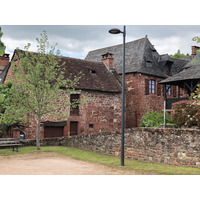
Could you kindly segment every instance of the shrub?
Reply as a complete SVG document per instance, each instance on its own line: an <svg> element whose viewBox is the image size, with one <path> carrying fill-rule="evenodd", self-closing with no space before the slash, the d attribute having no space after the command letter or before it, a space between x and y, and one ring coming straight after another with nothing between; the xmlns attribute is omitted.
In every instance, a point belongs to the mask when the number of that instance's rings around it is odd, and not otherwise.
<svg viewBox="0 0 200 200"><path fill-rule="evenodd" d="M151 112L147 113L143 116L141 120L140 127L159 127L164 124L164 117L163 113L160 113L156 111L155 112ZM167 112L166 114L166 123L171 125L172 124L171 117Z"/></svg>
<svg viewBox="0 0 200 200"><path fill-rule="evenodd" d="M195 126L200 126L200 106L196 101L192 100L188 101L181 101L173 104L172 107L172 121L178 125L179 127L184 126L188 127Z"/></svg>

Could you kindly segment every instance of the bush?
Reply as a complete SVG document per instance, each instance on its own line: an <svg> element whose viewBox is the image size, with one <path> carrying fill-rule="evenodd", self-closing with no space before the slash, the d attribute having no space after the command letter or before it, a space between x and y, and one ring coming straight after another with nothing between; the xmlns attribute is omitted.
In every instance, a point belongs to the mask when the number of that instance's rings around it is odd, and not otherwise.
<svg viewBox="0 0 200 200"><path fill-rule="evenodd" d="M195 126L200 126L200 106L196 101L192 100L188 101L183 101L175 103L172 106L172 121L178 125L179 127L184 126L188 127Z"/></svg>
<svg viewBox="0 0 200 200"><path fill-rule="evenodd" d="M141 120L140 127L159 127L164 124L164 114L162 113L160 113L156 111L155 112L151 112L147 113L143 116ZM172 125L171 117L167 112L166 114L166 124L168 124Z"/></svg>

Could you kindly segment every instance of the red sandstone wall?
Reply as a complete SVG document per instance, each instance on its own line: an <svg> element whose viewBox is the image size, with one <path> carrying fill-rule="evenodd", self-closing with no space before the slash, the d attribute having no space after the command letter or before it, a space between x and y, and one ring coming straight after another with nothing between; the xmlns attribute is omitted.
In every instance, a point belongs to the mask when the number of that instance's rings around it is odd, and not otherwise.
<svg viewBox="0 0 200 200"><path fill-rule="evenodd" d="M120 130L121 126L121 94L100 92L90 92L89 95L90 101L86 104L80 107L80 117L79 115L80 121L79 119L80 125L79 134L95 133L98 132L113 131ZM89 129L89 124L93 124L93 129ZM74 121L73 117L70 117L69 121ZM82 92L83 95L85 95L85 92Z"/></svg>
<svg viewBox="0 0 200 200"><path fill-rule="evenodd" d="M42 121L60 121L67 120L67 125L64 129L64 136L70 136L70 121L78 121L78 135L83 134L102 132L111 131L111 132L115 131L120 130L121 126L121 94L110 93L100 92L91 91L87 93L85 91L81 91L81 98L87 98L91 99L87 103L80 106L79 116L71 116L67 119L57 119L50 116L43 119ZM35 139L36 135L37 121L35 120L31 120L25 124L26 139ZM45 127L41 126L41 138L44 138L44 128ZM89 124L93 124L93 128L89 128ZM65 108L66 109L70 110L69 108Z"/></svg>
<svg viewBox="0 0 200 200"><path fill-rule="evenodd" d="M6 57L0 56L0 66L7 66L7 65L9 62L9 57Z"/></svg>
<svg viewBox="0 0 200 200"><path fill-rule="evenodd" d="M143 115L151 110L155 110L159 111L163 110L164 99L163 96L163 89L161 85L161 96L157 95L157 83L162 79L157 77L138 74L126 74L126 90L127 88L126 95L126 112L127 128L130 128L134 127L139 126L140 122L141 119ZM154 79L156 82L156 90L155 94L151 94L145 95L145 79Z"/></svg>

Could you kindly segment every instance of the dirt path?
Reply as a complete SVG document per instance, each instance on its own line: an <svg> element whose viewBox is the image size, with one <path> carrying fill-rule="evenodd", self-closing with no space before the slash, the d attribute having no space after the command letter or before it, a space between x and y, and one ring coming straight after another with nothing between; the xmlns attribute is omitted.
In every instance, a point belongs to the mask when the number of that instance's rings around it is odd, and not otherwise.
<svg viewBox="0 0 200 200"><path fill-rule="evenodd" d="M34 153L21 155L13 156L0 157L0 175L138 175L151 174L149 173L140 173L136 171L125 171L111 168L97 164L94 164L82 161L75 160L55 153L38 152L40 153Z"/></svg>

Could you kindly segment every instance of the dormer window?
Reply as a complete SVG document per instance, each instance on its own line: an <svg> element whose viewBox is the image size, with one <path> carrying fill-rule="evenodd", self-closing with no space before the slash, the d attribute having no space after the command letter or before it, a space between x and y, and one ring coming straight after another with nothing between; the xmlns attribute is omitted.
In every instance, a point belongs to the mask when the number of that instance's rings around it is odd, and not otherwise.
<svg viewBox="0 0 200 200"><path fill-rule="evenodd" d="M148 60L146 62L146 66L148 67L152 67L152 61Z"/></svg>
<svg viewBox="0 0 200 200"><path fill-rule="evenodd" d="M91 75L92 74L96 74L96 71L94 70L90 70Z"/></svg>

